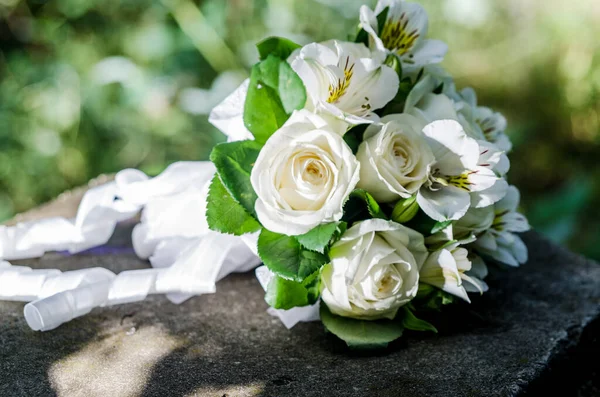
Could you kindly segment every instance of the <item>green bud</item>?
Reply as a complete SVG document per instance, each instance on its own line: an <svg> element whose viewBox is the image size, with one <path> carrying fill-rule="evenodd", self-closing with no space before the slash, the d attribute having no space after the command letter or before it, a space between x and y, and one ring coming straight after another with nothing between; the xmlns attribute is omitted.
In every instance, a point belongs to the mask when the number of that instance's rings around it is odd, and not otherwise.
<svg viewBox="0 0 600 397"><path fill-rule="evenodd" d="M402 77L402 68L400 60L398 56L394 54L389 54L386 58L384 63L395 71L398 75L401 80Z"/></svg>
<svg viewBox="0 0 600 397"><path fill-rule="evenodd" d="M392 220L398 223L405 223L411 221L417 213L419 209L419 206L416 200L416 195L411 197L398 201L394 208L391 216Z"/></svg>

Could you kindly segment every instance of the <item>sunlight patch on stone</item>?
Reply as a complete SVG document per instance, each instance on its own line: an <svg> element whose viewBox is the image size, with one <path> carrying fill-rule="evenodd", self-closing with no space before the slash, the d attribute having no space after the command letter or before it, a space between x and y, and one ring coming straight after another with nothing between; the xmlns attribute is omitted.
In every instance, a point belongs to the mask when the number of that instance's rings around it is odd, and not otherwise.
<svg viewBox="0 0 600 397"><path fill-rule="evenodd" d="M153 326L134 331L125 329L91 342L82 349L62 359L51 366L48 373L51 384L58 396L126 396L139 395L143 390L152 372L153 366L175 349L181 345L180 341L158 326Z"/></svg>
<svg viewBox="0 0 600 397"><path fill-rule="evenodd" d="M265 385L261 383L253 383L246 386L232 386L223 388L203 387L196 390L192 393L185 396L188 397L192 397L209 396L213 395L218 396L226 396L247 397L251 397L263 395L265 387Z"/></svg>

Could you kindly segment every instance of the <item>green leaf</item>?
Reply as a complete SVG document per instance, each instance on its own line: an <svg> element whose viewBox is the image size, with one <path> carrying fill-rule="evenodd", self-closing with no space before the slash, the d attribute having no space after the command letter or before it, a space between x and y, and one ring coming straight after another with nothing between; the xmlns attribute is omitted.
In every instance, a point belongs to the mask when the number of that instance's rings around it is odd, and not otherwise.
<svg viewBox="0 0 600 397"><path fill-rule="evenodd" d="M272 134L285 123L288 117L279 98L277 90L267 85L264 80L261 70L261 64L257 64L252 67L249 87L244 107L244 123L246 127L254 136L258 142L265 143Z"/></svg>
<svg viewBox="0 0 600 397"><path fill-rule="evenodd" d="M405 225L408 227L419 232L424 235L429 235L436 222L436 221L431 218L427 215L420 209L419 210L416 215Z"/></svg>
<svg viewBox="0 0 600 397"><path fill-rule="evenodd" d="M389 7L387 7L378 14L376 18L378 23L378 29L379 33L380 33L385 24L389 10ZM365 30L361 28L358 33L355 40L356 43L362 43L368 46L369 44L369 35Z"/></svg>
<svg viewBox="0 0 600 397"><path fill-rule="evenodd" d="M386 7L377 15L376 20L377 18L378 28L378 33L381 33L385 25L389 11L389 7Z"/></svg>
<svg viewBox="0 0 600 397"><path fill-rule="evenodd" d="M319 289L320 281L319 272L317 271L307 278L302 283L282 278L276 275L269 283L265 297L266 302L273 308L278 309L288 310L294 307L307 306L315 303L319 297Z"/></svg>
<svg viewBox="0 0 600 397"><path fill-rule="evenodd" d="M379 205L376 201L369 193L364 190L360 189L356 189L351 193L351 197L355 197L359 198L365 202L368 211L370 215L374 218L387 219L387 217L381 209Z"/></svg>
<svg viewBox="0 0 600 397"><path fill-rule="evenodd" d="M295 237L301 245L310 250L324 253L327 246L328 246L334 235L339 228L341 222L333 222L317 226L305 234L297 236Z"/></svg>
<svg viewBox="0 0 600 397"><path fill-rule="evenodd" d="M375 199L367 192L361 189L355 189L350 195L350 196L344 207L344 215L343 220L349 223L372 218L387 219L387 217Z"/></svg>
<svg viewBox="0 0 600 397"><path fill-rule="evenodd" d="M354 41L357 43L362 43L367 46L369 45L369 35L364 29L360 28L358 32Z"/></svg>
<svg viewBox="0 0 600 397"><path fill-rule="evenodd" d="M418 288L417 294L415 298L417 300L422 300L426 298L432 294L437 288L429 284L421 283L419 283Z"/></svg>
<svg viewBox="0 0 600 397"><path fill-rule="evenodd" d="M332 237L330 244L334 245L333 244L341 239L341 238L346 231L348 227L348 226L347 222L341 221L343 222L340 222L336 231Z"/></svg>
<svg viewBox="0 0 600 397"><path fill-rule="evenodd" d="M424 320L417 318L411 310L411 309L404 305L402 308L403 309L402 324L405 329L416 331L430 331L436 333L438 332L436 328L430 323Z"/></svg>
<svg viewBox="0 0 600 397"><path fill-rule="evenodd" d="M206 217L210 229L218 232L236 235L241 235L258 231L261 227L260 223L253 218L238 202L234 200L222 183L218 175L215 175L209 188L207 203Z"/></svg>
<svg viewBox="0 0 600 397"><path fill-rule="evenodd" d="M254 141L237 141L239 142L222 143L215 146L211 152L210 159L215 165L222 182L225 187L236 201L241 204L246 211L255 217L256 215L254 207L257 196L252 187L250 179L251 171L261 149L261 145Z"/></svg>
<svg viewBox="0 0 600 397"><path fill-rule="evenodd" d="M447 227L452 223L452 220L446 220L444 221L439 221L435 223L431 230L431 234L434 234L439 232L443 230Z"/></svg>
<svg viewBox="0 0 600 397"><path fill-rule="evenodd" d="M313 304L317 302L320 297L321 275L320 270L315 272L310 276L304 280L302 284L306 289L308 293L308 300L309 304Z"/></svg>
<svg viewBox="0 0 600 397"><path fill-rule="evenodd" d="M280 59L273 55L269 55L265 60L253 66L247 95L244 107L244 124L254 136L257 142L264 144L273 133L283 125L293 111L304 107L306 100L306 92L303 82L291 68L287 62Z"/></svg>
<svg viewBox="0 0 600 397"><path fill-rule="evenodd" d="M262 60L266 59L270 54L283 60L285 60L291 55L293 51L301 47L300 45L290 40L285 38L278 37L272 36L274 37L269 37L261 41L257 44L257 48L259 52L260 58Z"/></svg>
<svg viewBox="0 0 600 397"><path fill-rule="evenodd" d="M455 302L456 298L455 296L447 293L443 291L439 291L437 295L441 297L441 301L442 305L446 305L451 304Z"/></svg>
<svg viewBox="0 0 600 397"><path fill-rule="evenodd" d="M298 110L304 108L307 99L305 86L301 79L286 61L281 61L279 65L279 80L278 84L280 98L286 112L290 114L295 110Z"/></svg>
<svg viewBox="0 0 600 397"><path fill-rule="evenodd" d="M456 297L443 291L436 287L424 283L420 283L417 295L411 303L418 307L420 309L432 310L440 312L443 306L454 303Z"/></svg>
<svg viewBox="0 0 600 397"><path fill-rule="evenodd" d="M458 242L457 240L450 240L448 241L444 241L428 245L427 244L428 251L432 252L444 249Z"/></svg>
<svg viewBox="0 0 600 397"><path fill-rule="evenodd" d="M349 130L344 134L343 138L346 143L351 149L354 154L356 154L360 145L363 140L364 133L368 125L363 123L362 125L358 125L354 127Z"/></svg>
<svg viewBox="0 0 600 397"><path fill-rule="evenodd" d="M301 282L328 262L327 257L323 254L303 248L295 237L276 233L263 229L258 240L258 253L263 262L271 271L285 279Z"/></svg>
<svg viewBox="0 0 600 397"><path fill-rule="evenodd" d="M373 349L386 347L388 343L401 337L404 329L401 322L390 320L378 320L372 321L360 320L339 316L330 312L325 303L321 303L320 310L321 320L327 330L346 342L349 347L355 349Z"/></svg>
<svg viewBox="0 0 600 397"><path fill-rule="evenodd" d="M406 99L407 99L415 84L411 80L409 77L406 77L400 81L399 88L395 98L386 105L381 115L382 116L391 114L402 113L404 110Z"/></svg>

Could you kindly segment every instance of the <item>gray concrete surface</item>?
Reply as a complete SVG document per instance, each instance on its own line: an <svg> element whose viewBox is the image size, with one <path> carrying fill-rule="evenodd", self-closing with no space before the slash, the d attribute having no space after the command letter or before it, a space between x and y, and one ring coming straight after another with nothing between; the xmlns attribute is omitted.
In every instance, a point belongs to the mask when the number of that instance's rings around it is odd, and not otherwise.
<svg viewBox="0 0 600 397"><path fill-rule="evenodd" d="M23 303L0 302L0 396L409 396L486 396L547 395L562 392L566 395L593 396L598 392L598 364L600 319L600 265L571 253L530 232L523 236L530 251L530 262L521 268L493 272L488 281L490 292L473 300L473 304L449 308L435 322L441 332L437 335L409 334L382 352L359 354L348 351L343 343L325 332L319 323L302 324L290 330L267 314L262 290L252 273L231 276L219 283L217 294L197 297L177 307L159 295L141 303L96 310L49 333L32 332L22 317ZM38 268L57 268L68 270L84 267L103 266L115 271L149 266L136 258L129 246L128 236L131 225L124 225L107 248L73 256L54 253L37 260L14 262Z"/></svg>

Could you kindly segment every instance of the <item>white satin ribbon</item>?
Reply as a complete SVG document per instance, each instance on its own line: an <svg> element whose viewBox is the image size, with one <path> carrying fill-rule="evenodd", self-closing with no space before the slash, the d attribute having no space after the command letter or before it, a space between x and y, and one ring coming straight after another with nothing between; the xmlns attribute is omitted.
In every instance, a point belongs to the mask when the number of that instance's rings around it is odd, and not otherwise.
<svg viewBox="0 0 600 397"><path fill-rule="evenodd" d="M0 268L0 299L4 300L21 301L28 302L37 298L41 293L44 284L49 277L60 275L61 271L52 269L46 270L33 270L29 267L17 266L11 266L5 261Z"/></svg>
<svg viewBox="0 0 600 397"><path fill-rule="evenodd" d="M150 294L164 293L173 303L180 303L194 295L214 292L216 282L230 273L248 271L260 263L256 249L257 234L235 237L210 231L205 219L206 202L209 182L215 173L214 165L209 162L180 162L173 164L157 177L151 179L141 171L130 169L119 172L113 182L90 189L84 196L74 219L51 218L38 221L21 223L13 227L0 226L0 300L13 300L29 302L24 309L25 318L31 329L45 331L53 329L98 307L142 301ZM150 261L153 269L131 270L115 274L107 269L96 268L65 272L54 269L35 269L11 265L2 259L11 260L39 257L50 251L67 251L75 253L107 243L118 222L134 217L143 208L141 223L134 228L132 235L133 247L139 257ZM213 122L229 137L229 141L251 138L240 120L245 92L244 83L237 92L226 99L211 116ZM289 329L299 321L313 321L318 319L318 304L286 311L270 309L269 313L278 316ZM272 275L264 266L257 270L257 276L265 290Z"/></svg>
<svg viewBox="0 0 600 397"><path fill-rule="evenodd" d="M45 252L66 250L72 253L79 252L106 243L112 234L118 222L132 217L140 210L140 206L114 199L118 191L115 181L91 189L84 195L75 219L55 218L50 218L32 222L20 223L13 227L0 226L0 258L8 260L26 259L42 256Z"/></svg>
<svg viewBox="0 0 600 397"><path fill-rule="evenodd" d="M47 251L66 250L73 253L107 243L118 222L133 217L145 206L141 223L136 226L132 235L135 251L144 259L149 258L154 269L124 271L117 275L106 269L96 268L65 272L51 269L37 270L20 266L10 266L9 262L0 261L0 299L30 302L25 308L25 316L29 325L35 330L49 330L99 307L144 300L150 294L162 293L178 304L194 295L214 292L216 281L232 272L249 270L259 264L258 258L239 237L218 234L209 230L205 220L205 212L208 183L216 171L211 162L183 162L174 164L153 180L137 170L125 170L117 174L114 182L92 189L84 195L75 219L53 218L0 228L0 257L7 259L20 259L41 256Z"/></svg>
<svg viewBox="0 0 600 397"><path fill-rule="evenodd" d="M191 246L176 259L172 266L161 268L125 271L116 275L106 269L100 268L86 269L70 272L35 270L23 270L16 266L0 270L0 283L4 280L15 284L18 291L27 283L15 279L15 276L34 274L38 277L34 286L29 289L27 296L20 296L22 301L35 300L26 305L24 311L26 320L32 329L45 331L53 329L66 322L88 313L94 308L141 301L145 300L149 294L165 294L172 295L172 300L179 303L195 295L215 292L215 285L218 280L232 272L248 270L258 264L257 258L252 259L253 254L241 240L230 236L223 240L221 235L212 232L197 244ZM238 254L227 258L227 253L237 250ZM0 294L0 299L6 298Z"/></svg>

